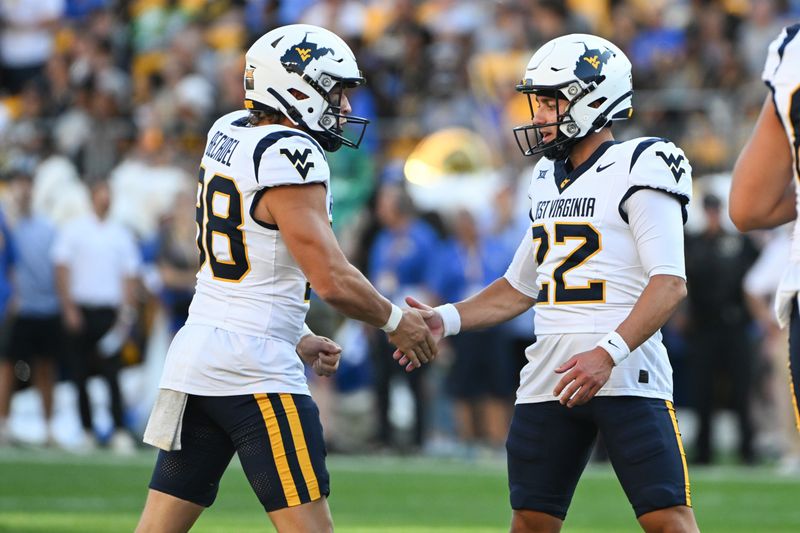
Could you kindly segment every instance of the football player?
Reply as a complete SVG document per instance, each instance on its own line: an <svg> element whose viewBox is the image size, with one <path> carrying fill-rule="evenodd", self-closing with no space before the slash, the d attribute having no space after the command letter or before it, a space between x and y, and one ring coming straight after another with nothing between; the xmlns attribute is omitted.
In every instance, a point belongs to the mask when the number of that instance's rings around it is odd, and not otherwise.
<svg viewBox="0 0 800 533"><path fill-rule="evenodd" d="M436 345L418 310L402 310L380 295L342 253L331 229L331 200L326 153L345 145L357 149L368 121L352 116L346 90L364 83L351 49L339 37L324 28L295 24L269 31L247 50L244 78L246 109L220 117L210 129L199 172L196 209L201 267L188 319L171 344L164 367L159 393L144 439L160 448L138 531L187 531L205 508L213 504L222 474L236 452L251 486L278 531L305 532L333 531L328 505L329 483L319 411L310 397L300 357L321 374L331 374L338 366L338 345L314 335L303 325L309 302L309 282L320 297L342 313L387 331L390 341L412 357L414 366L430 361L436 354ZM356 126L354 135L345 136L344 125Z"/></svg>
<svg viewBox="0 0 800 533"><path fill-rule="evenodd" d="M595 35L573 34L550 40L533 55L517 90L528 96L533 122L514 129L524 155L543 154L533 171L529 189L531 229L525 235L506 274L470 299L432 309L410 298L408 303L424 311L435 338L505 322L536 304L535 343L528 347L507 444L512 531L560 531L576 486L598 433L603 437L611 461L641 526L647 531L696 531L685 455L672 402L672 371L659 329L686 295L683 232L691 190L691 168L682 150L663 138L639 138L624 142L615 141L610 127L616 121L628 119L632 112L631 64L619 47ZM411 364L398 350L394 355L401 364Z"/></svg>
<svg viewBox="0 0 800 533"><path fill-rule="evenodd" d="M800 23L785 28L770 45L762 77L771 92L765 99L754 130L734 167L729 207L731 218L740 231L775 227L796 219L800 196L797 190L797 181L800 177L800 36ZM798 312L798 293L800 289L800 224L796 223L792 240L791 259L778 288L775 303L778 323L783 328L789 325L790 373L795 423L800 431L800 330L800 316Z"/></svg>

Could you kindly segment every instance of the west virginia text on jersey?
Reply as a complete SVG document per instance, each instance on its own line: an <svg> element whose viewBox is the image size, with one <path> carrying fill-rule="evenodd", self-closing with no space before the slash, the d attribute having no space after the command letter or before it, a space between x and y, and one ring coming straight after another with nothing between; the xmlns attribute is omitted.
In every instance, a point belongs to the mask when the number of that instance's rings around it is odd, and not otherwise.
<svg viewBox="0 0 800 533"><path fill-rule="evenodd" d="M532 179L529 192L532 202L532 235L537 263L537 284L539 288L535 329L537 334L608 332L614 329L628 314L647 282L647 275L642 269L628 224L624 203L630 195L643 188L658 189L677 198L685 208L691 193L691 168L682 151L670 142L662 139L650 138L618 143L609 142L601 146L589 160L570 172L561 161L540 160L534 172L535 176L545 172L545 180ZM605 246L613 249L614 253L603 253Z"/></svg>
<svg viewBox="0 0 800 533"><path fill-rule="evenodd" d="M522 372L518 403L553 400L552 390L559 376L552 371L573 355L589 349L605 334L616 329L631 311L653 272L646 272L641 262L625 208L628 199L642 189L654 189L674 197L686 222L686 209L691 193L691 168L682 150L664 138L641 138L619 143L611 141L602 144L589 159L575 169L569 169L564 161L540 160L534 169L529 189L532 245L529 252L533 261L521 271L514 270L517 257L506 277L515 288L537 299L534 329L538 340L528 351L529 364ZM657 332L616 369L600 394L622 395L626 394L671 399L671 368ZM671 270L655 272L685 277L685 273Z"/></svg>

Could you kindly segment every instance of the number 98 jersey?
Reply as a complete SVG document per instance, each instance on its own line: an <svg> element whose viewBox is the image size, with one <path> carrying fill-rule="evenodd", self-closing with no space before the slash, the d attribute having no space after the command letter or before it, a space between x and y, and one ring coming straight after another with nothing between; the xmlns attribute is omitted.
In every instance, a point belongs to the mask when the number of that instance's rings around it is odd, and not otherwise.
<svg viewBox="0 0 800 533"><path fill-rule="evenodd" d="M249 382L244 376L247 366L275 374L280 382L302 383L302 388L285 387L274 392L307 393L302 364L293 349L299 340L308 308L309 288L305 276L285 245L278 227L256 220L253 214L258 201L269 188L283 185L321 183L328 189L328 217L332 217L329 185L329 169L324 151L312 137L303 131L278 125L248 126L248 111L238 111L219 118L210 129L199 173L196 207L197 235L200 263L195 292L184 329L206 326L270 341L269 368L264 368L265 354L252 354L252 361L239 361L240 383L252 382L254 390L234 388L227 393L240 394L266 391L256 371ZM206 370L190 371L198 375L235 374L233 356L202 354L203 348L180 340L188 334L182 330L171 346L161 386L198 394L220 391L220 386L185 390L168 381L168 374L181 374L170 369L170 357L184 359L183 368L206 365ZM195 382L215 382L198 377ZM242 348L233 346L229 351L240 352ZM218 356L219 364L209 361ZM283 354L277 361L275 351ZM194 337L202 336L195 330Z"/></svg>

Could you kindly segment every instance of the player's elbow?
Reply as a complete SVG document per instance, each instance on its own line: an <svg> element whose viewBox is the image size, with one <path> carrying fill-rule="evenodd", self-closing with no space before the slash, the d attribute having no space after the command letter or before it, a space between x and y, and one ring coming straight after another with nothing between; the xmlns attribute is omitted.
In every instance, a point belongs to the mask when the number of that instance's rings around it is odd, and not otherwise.
<svg viewBox="0 0 800 533"><path fill-rule="evenodd" d="M335 308L345 300L345 295L343 290L334 283L326 283L319 286L314 286L314 292L325 302Z"/></svg>
<svg viewBox="0 0 800 533"><path fill-rule="evenodd" d="M654 275L651 279L650 283L655 285L661 298L669 302L671 306L676 307L686 298L688 294L686 280L679 276L662 274L663 275Z"/></svg>
<svg viewBox="0 0 800 533"><path fill-rule="evenodd" d="M728 211L731 220L739 231L742 232L750 231L759 227L759 218L752 208L753 207L747 208L740 203L735 201L731 197L731 200Z"/></svg>
<svg viewBox="0 0 800 533"><path fill-rule="evenodd" d="M680 278L675 278L674 284L674 288L676 297L676 305L684 300L688 296L688 292L687 285L685 280Z"/></svg>
<svg viewBox="0 0 800 533"><path fill-rule="evenodd" d="M325 269L311 280L311 284L315 293L324 301L331 306L335 307L347 298L346 285L343 274L334 269Z"/></svg>
<svg viewBox="0 0 800 533"><path fill-rule="evenodd" d="M665 289L668 294L672 295L673 305L676 306L686 298L688 294L686 280L676 276L664 276Z"/></svg>

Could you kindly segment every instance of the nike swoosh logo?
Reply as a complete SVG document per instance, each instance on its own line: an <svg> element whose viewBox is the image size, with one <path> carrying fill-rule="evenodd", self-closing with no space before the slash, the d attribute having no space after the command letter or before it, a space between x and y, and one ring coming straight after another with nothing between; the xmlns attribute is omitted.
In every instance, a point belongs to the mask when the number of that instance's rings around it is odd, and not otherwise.
<svg viewBox="0 0 800 533"><path fill-rule="evenodd" d="M619 349L619 348L613 341L609 340L607 341L611 346L615 346L614 347Z"/></svg>
<svg viewBox="0 0 800 533"><path fill-rule="evenodd" d="M613 165L616 162L612 162L604 166L598 166L596 170L598 173L603 171Z"/></svg>
<svg viewBox="0 0 800 533"><path fill-rule="evenodd" d="M551 70L555 72L558 72L563 70L567 67L561 68L551 67Z"/></svg>

